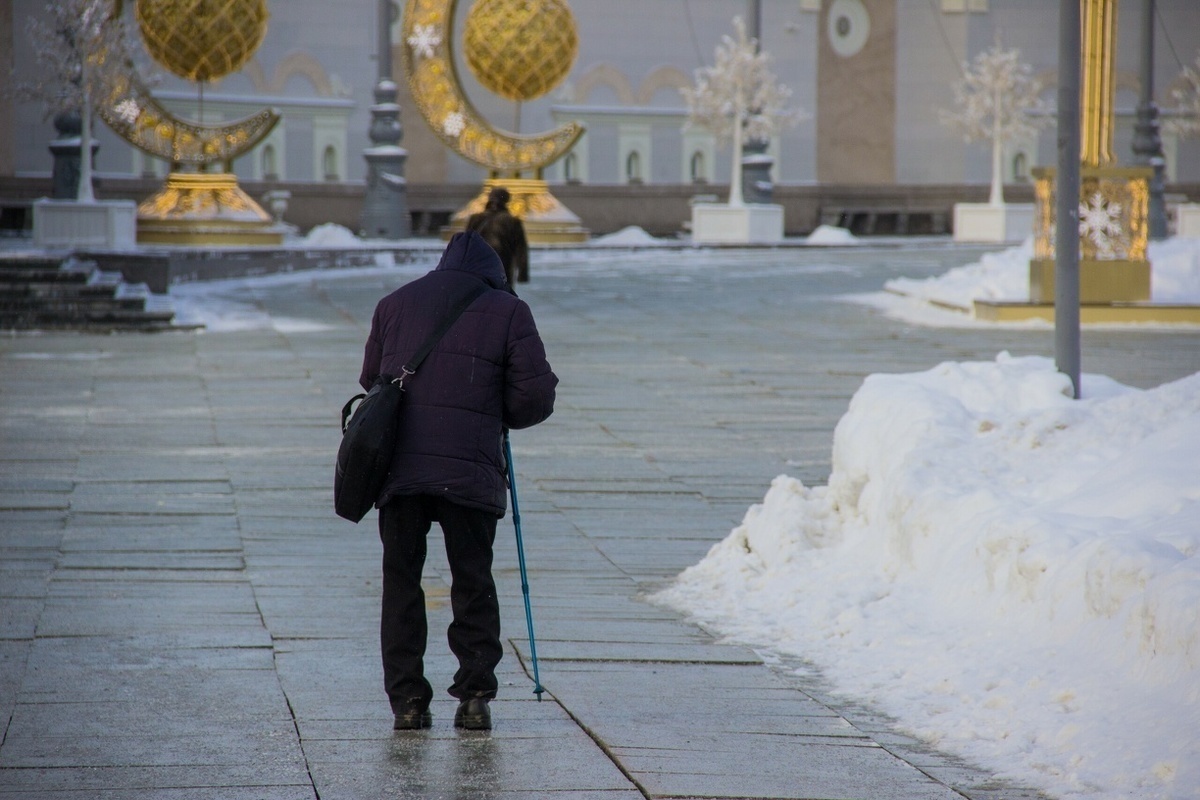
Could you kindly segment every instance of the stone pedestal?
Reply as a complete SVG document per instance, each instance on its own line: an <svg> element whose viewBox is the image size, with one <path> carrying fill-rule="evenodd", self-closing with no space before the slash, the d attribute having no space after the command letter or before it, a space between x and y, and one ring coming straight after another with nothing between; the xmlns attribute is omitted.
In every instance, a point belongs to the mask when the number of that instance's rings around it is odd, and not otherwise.
<svg viewBox="0 0 1200 800"><path fill-rule="evenodd" d="M33 233L35 245L42 248L71 248L132 249L136 244L136 204L131 201L102 201L84 202L43 199L33 203Z"/></svg>
<svg viewBox="0 0 1200 800"><path fill-rule="evenodd" d="M1007 204L995 205L984 203L958 203L953 206L953 240L961 242L978 242L989 243L1020 242L1033 233L1034 204Z"/></svg>
<svg viewBox="0 0 1200 800"><path fill-rule="evenodd" d="M698 203L692 206L692 242L719 244L776 243L783 241L783 206L775 204L750 204L739 206L711 203Z"/></svg>
<svg viewBox="0 0 1200 800"><path fill-rule="evenodd" d="M1176 235L1181 237L1200 238L1200 204L1180 204L1176 210Z"/></svg>
<svg viewBox="0 0 1200 800"><path fill-rule="evenodd" d="M172 172L160 192L141 203L137 209L137 241L146 244L204 245L262 245L277 246L282 243L284 229L238 186L236 176L229 173L194 173Z"/></svg>

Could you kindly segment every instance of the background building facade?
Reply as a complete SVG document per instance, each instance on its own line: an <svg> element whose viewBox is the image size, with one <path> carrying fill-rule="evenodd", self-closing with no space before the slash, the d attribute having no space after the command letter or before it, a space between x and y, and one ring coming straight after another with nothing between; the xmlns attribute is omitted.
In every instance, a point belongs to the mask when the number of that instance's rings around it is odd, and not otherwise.
<svg viewBox="0 0 1200 800"><path fill-rule="evenodd" d="M968 144L939 122L939 110L953 107L952 87L966 62L995 42L1018 49L1046 84L1045 97L1053 104L1057 61L1057 2L1042 0L761 0L762 45L805 117L770 143L777 200L788 207L788 233L804 232L840 206L940 206L953 199L982 199L991 175L990 148L986 143ZM749 0L576 0L571 4L579 32L579 54L566 81L548 95L518 107L478 86L458 53L465 91L479 110L498 127L523 133L543 131L572 118L588 128L572 153L547 169L545 178L595 233L647 219L656 233L687 218L686 201L698 194L724 194L729 177L729 152L704 131L688 128L680 88L691 84L695 69L711 64L715 48L736 14L749 15ZM246 68L204 90L204 121L232 119L269 105L281 111L283 121L266 140L234 165L248 191L287 188L294 194L288 217L304 228L325 220L356 227L366 167L364 159L376 71L376 0L274 0L264 44ZM408 99L404 76L398 74L411 207L417 231L430 229L477 190L486 173L441 146ZM0 205L15 206L43 193L53 165L47 146L56 134L42 107L0 95ZM1159 107L1169 106L1182 69L1200 54L1200 4L1194 0L1157 0L1155 87ZM1141 0L1120 0L1118 25L1116 151L1121 162L1129 163L1137 98ZM169 167L134 150L102 126L97 126L99 194L144 198ZM5 84L34 80L35 60L25 33L27 19L42 12L44 0L0 0L0 75ZM1006 180L1019 196L1032 166L1053 164L1056 156L1053 126L1005 153ZM1169 189L1184 192L1200 180L1200 140L1163 135ZM201 112L196 88L164 73L154 93L177 114L195 119ZM397 72L403 63L397 24L392 39ZM471 3L461 0L459 32Z"/></svg>

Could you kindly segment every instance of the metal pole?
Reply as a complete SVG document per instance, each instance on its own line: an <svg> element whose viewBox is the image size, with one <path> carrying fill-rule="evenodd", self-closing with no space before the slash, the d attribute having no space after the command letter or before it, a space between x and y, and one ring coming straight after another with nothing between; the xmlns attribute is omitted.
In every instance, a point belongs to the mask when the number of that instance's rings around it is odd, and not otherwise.
<svg viewBox="0 0 1200 800"><path fill-rule="evenodd" d="M379 0L377 12L377 21L378 27L377 36L379 79L390 81L394 80L393 75L391 30L393 21L393 0Z"/></svg>
<svg viewBox="0 0 1200 800"><path fill-rule="evenodd" d="M513 509L513 517L521 580L529 638L530 652L535 686L534 692L540 702L544 689L540 682L529 589L520 522L520 517L515 478L515 471L509 435L505 429L503 438L504 452L507 464L510 493Z"/></svg>
<svg viewBox="0 0 1200 800"><path fill-rule="evenodd" d="M1055 277L1055 323L1056 367L1071 378L1075 399L1080 397L1081 357L1080 332L1080 245L1078 232L1081 164L1080 125L1081 114L1080 91L1082 54L1080 0L1060 0L1060 28L1057 139L1056 254Z"/></svg>
<svg viewBox="0 0 1200 800"><path fill-rule="evenodd" d="M1153 99L1154 89L1153 71L1154 57L1154 36L1155 0L1142 0L1142 15L1140 80L1141 88L1133 143L1134 163L1153 167L1149 188L1148 228L1150 240L1161 240L1167 238L1167 219L1164 194L1164 173L1165 161L1160 133L1159 111Z"/></svg>
<svg viewBox="0 0 1200 800"><path fill-rule="evenodd" d="M769 141L765 139L743 139L741 150L741 193L744 200L751 203L771 203L773 199L773 188L771 182L771 169L774 161L767 153ZM747 35L756 42L756 52L762 52L762 0L749 0Z"/></svg>

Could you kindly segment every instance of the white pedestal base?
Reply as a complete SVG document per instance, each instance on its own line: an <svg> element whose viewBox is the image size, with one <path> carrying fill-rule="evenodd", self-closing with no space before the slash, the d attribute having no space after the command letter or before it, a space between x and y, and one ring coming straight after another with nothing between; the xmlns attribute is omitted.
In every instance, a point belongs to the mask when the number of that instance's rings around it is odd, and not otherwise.
<svg viewBox="0 0 1200 800"><path fill-rule="evenodd" d="M725 204L698 203L692 206L692 241L698 243L773 243L783 241L783 206L774 204L750 204L739 207L732 207Z"/></svg>
<svg viewBox="0 0 1200 800"><path fill-rule="evenodd" d="M1180 237L1200 238L1200 204L1180 204L1176 209L1176 235Z"/></svg>
<svg viewBox="0 0 1200 800"><path fill-rule="evenodd" d="M131 201L96 201L88 204L75 201L42 199L33 203L33 230L35 246L47 248L63 248L82 247L112 249L133 249L136 245L136 204Z"/></svg>
<svg viewBox="0 0 1200 800"><path fill-rule="evenodd" d="M998 206L987 204L960 203L953 206L953 240L963 242L1020 242L1033 234L1034 204L1006 204Z"/></svg>

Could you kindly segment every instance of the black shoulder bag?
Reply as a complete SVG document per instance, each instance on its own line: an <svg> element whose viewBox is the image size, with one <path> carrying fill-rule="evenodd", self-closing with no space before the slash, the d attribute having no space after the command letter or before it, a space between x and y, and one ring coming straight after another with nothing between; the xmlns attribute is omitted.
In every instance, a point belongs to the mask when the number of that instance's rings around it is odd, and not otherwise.
<svg viewBox="0 0 1200 800"><path fill-rule="evenodd" d="M337 515L357 524L374 505L388 476L392 455L395 447L404 380L415 373L420 364L468 306L491 287L482 285L471 291L448 312L447 316L402 370L400 377L381 373L368 392L353 396L342 408L342 425L343 437L338 451L334 484L334 502ZM361 401L355 410L354 403Z"/></svg>

